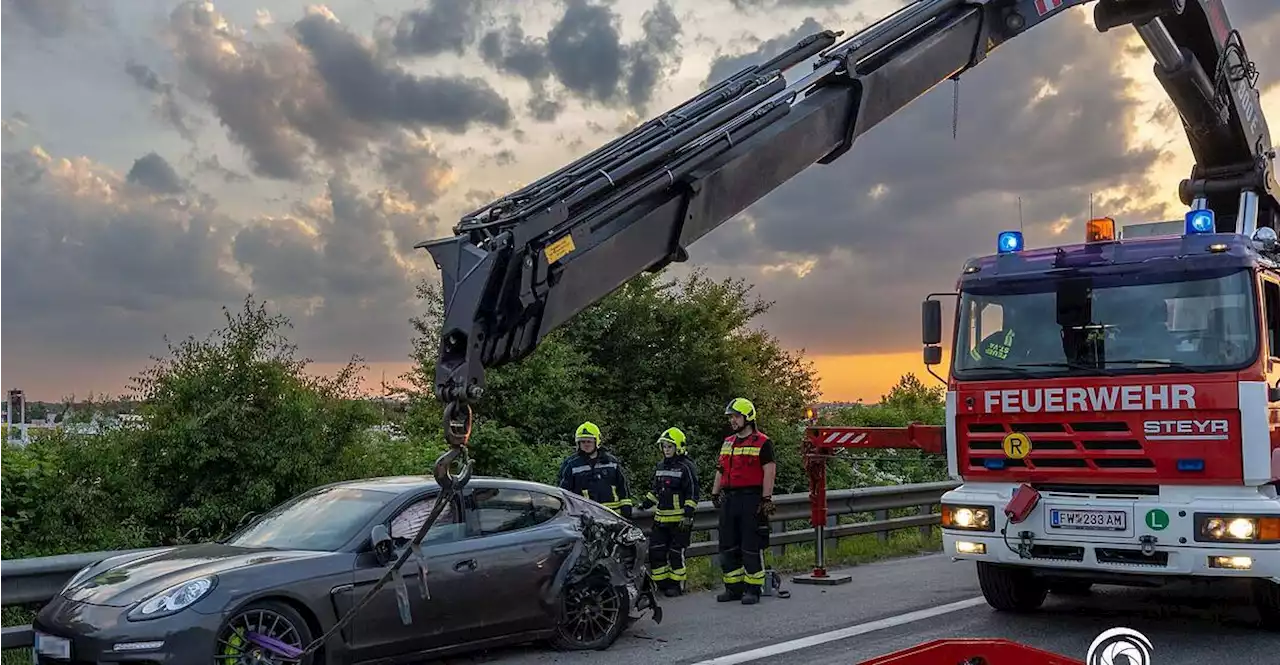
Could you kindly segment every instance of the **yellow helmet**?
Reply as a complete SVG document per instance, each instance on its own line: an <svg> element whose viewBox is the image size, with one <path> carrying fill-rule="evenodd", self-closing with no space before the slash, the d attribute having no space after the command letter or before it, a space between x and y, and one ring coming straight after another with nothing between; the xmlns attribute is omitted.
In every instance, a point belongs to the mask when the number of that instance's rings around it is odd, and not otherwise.
<svg viewBox="0 0 1280 665"><path fill-rule="evenodd" d="M590 438L595 440L598 446L601 438L600 428L593 423L588 421L581 424L577 429L575 435L575 439Z"/></svg>
<svg viewBox="0 0 1280 665"><path fill-rule="evenodd" d="M658 437L658 444L669 442L674 446L677 454L685 454L686 450L685 446L686 436L679 428L671 427L666 430Z"/></svg>
<svg viewBox="0 0 1280 665"><path fill-rule="evenodd" d="M739 397L734 399L726 406L725 415L729 415L735 413L741 414L747 421L754 423L756 419L756 410L752 402L744 398Z"/></svg>

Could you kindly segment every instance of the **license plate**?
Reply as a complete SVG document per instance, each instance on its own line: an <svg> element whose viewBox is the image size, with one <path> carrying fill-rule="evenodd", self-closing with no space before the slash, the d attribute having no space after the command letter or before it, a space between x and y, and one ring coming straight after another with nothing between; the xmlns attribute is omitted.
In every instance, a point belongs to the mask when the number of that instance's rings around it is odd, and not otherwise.
<svg viewBox="0 0 1280 665"><path fill-rule="evenodd" d="M71 644L68 639L39 633L35 633L33 643L33 652L40 655L65 660L70 660L71 656Z"/></svg>
<svg viewBox="0 0 1280 665"><path fill-rule="evenodd" d="M1123 531L1127 529L1127 513L1122 511L1073 510L1051 509L1050 514L1050 525L1055 528L1085 530Z"/></svg>

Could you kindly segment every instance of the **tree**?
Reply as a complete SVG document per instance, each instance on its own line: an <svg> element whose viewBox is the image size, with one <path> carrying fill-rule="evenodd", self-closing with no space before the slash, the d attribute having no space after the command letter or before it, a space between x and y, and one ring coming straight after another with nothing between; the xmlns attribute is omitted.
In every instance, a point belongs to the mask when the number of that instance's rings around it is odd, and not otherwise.
<svg viewBox="0 0 1280 665"><path fill-rule="evenodd" d="M318 484L364 474L361 451L369 444L364 430L377 422L375 409L355 399L360 364L354 358L333 377L312 377L305 372L309 360L295 358L295 348L280 332L291 324L281 315L270 315L250 297L237 315L223 308L226 325L204 340L190 338L169 347L171 351L133 381L146 426L129 440L140 479L149 490L153 514L168 516L174 537L194 534L206 538L233 528L246 513L262 511L290 496Z"/></svg>
<svg viewBox="0 0 1280 665"><path fill-rule="evenodd" d="M699 272L681 281L662 281L662 274L640 275L554 330L526 359L486 371L487 392L476 410L478 422L472 444L479 469L491 474L501 463L506 475L552 483L556 466L548 464L573 452L573 431L584 419L601 426L606 446L621 458L638 495L660 453L655 441L660 432L673 425L685 431L705 489L709 488L720 439L728 433L724 407L733 397L746 396L756 404L762 429L773 438L781 460L777 492L798 491L806 487L798 457L801 432L797 423L804 406L817 398L817 379L811 364L799 353L787 352L771 335L747 326L772 305L751 296L751 288L740 280L712 281ZM413 319L416 368L408 380L418 388L419 407L424 414L416 433L421 437L439 429L441 407L431 398L443 306L439 288L423 283L418 294L426 303L424 316ZM497 450L486 438L503 442Z"/></svg>

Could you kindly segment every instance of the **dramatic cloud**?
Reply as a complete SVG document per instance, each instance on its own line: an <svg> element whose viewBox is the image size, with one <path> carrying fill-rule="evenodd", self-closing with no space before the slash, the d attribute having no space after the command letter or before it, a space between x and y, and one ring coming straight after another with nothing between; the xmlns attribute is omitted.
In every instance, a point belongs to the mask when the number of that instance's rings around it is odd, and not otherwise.
<svg viewBox="0 0 1280 665"><path fill-rule="evenodd" d="M168 312L170 317L242 297L242 291L221 263L230 242L230 229L217 213L185 198L158 195L148 184L132 182L86 159L55 158L39 148L4 153L3 299L7 306L23 314L7 320L3 333L11 351L32 345L91 355L94 349L86 346L86 331L95 330L93 346L133 354L156 346L159 331L150 335L120 325L128 314ZM144 158L134 172L146 173L150 160Z"/></svg>
<svg viewBox="0 0 1280 665"><path fill-rule="evenodd" d="M341 362L354 353L385 365L407 361L416 282L439 277L428 256L412 245L447 233L457 217L549 173L749 64L762 61L825 27L853 32L902 3L819 0L646 1L570 0L536 4L501 0L340 0L293 9L228 0L167 0L161 3L4 0L5 72L14 75L3 117L4 299L16 313L5 327L7 381L45 399L89 387L114 391L170 338L204 333L220 323L219 305L237 308L249 292L289 315L303 353L322 362ZM1151 73L1150 60L1130 28L1099 35L1078 8L1001 48L959 85L959 136L952 138L954 84L946 82L874 129L835 165L814 166L690 249L693 257L674 272L705 265L716 276L744 277L778 305L762 323L786 345L826 354L915 351L920 298L952 287L965 257L992 252L997 231L1023 226L1031 246L1077 240L1090 205L1125 222L1176 215L1176 183L1191 166L1177 117ZM1243 31L1273 123L1280 89L1280 3L1228 0L1233 24Z"/></svg>
<svg viewBox="0 0 1280 665"><path fill-rule="evenodd" d="M279 307L293 318L300 340L325 357L340 358L355 352L383 362L399 360L400 352L388 358L384 351L403 346L415 280L422 278L413 265L426 260L411 246L427 237L433 218L391 192L364 192L343 177L332 177L322 197L295 205L288 214L239 221L219 212L204 197L191 196L166 160L152 152L136 161L126 178L88 160L57 158L35 148L4 153L4 301L22 314L6 323L4 335L11 348L55 350L91 357L105 351L134 357L139 368L146 355L162 350L160 336L199 333L214 324L218 305L235 306L249 291ZM84 335L93 330L92 345Z"/></svg>
<svg viewBox="0 0 1280 665"><path fill-rule="evenodd" d="M307 178L309 163L318 158L335 164L398 127L431 128L459 133L476 124L506 127L513 117L508 103L482 80L467 77L415 76L375 52L342 25L326 10L314 8L292 26L296 41L253 42L207 3L187 2L172 11L169 27L175 51L187 72L207 89L207 100L233 139L248 151L255 174L280 179Z"/></svg>
<svg viewBox="0 0 1280 665"><path fill-rule="evenodd" d="M555 100L546 86L552 76L570 94L582 100L611 107L629 106L645 112L661 81L680 68L682 26L669 0L660 0L642 15L640 39L628 44L622 42L619 26L620 17L611 7L582 0L566 0L564 13L543 38L527 36L518 16L510 15L502 26L488 31L479 40L479 54L484 62L499 72L528 80L534 93L527 107L536 121L551 122L563 109L563 103Z"/></svg>
<svg viewBox="0 0 1280 665"><path fill-rule="evenodd" d="M155 94L156 102L155 111L160 118L179 132L182 137L190 140L194 138L187 115L178 103L175 91L172 85L162 80L157 73L145 65L130 60L126 65L126 72L135 83L144 89Z"/></svg>
<svg viewBox="0 0 1280 665"><path fill-rule="evenodd" d="M484 3L479 0L430 0L427 8L410 11L402 16L397 26L392 45L402 54L430 56L450 51L460 55L475 41L478 27L478 15Z"/></svg>
<svg viewBox="0 0 1280 665"><path fill-rule="evenodd" d="M151 152L135 161L126 178L128 182L140 185L149 189L158 194L176 194L184 191L186 187L181 178L166 159L154 152Z"/></svg>
<svg viewBox="0 0 1280 665"><path fill-rule="evenodd" d="M398 142L383 149L379 157L381 170L386 177L416 202L422 204L433 203L454 181L456 176L449 162L428 142L403 138Z"/></svg>

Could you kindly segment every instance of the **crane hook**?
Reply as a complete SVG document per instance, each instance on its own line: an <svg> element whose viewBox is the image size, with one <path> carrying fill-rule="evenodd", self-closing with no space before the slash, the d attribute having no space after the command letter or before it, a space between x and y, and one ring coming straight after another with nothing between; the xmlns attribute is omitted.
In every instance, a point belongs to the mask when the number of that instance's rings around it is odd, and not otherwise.
<svg viewBox="0 0 1280 665"><path fill-rule="evenodd" d="M437 458L434 468L434 478L443 490L458 489L464 487L471 477L474 461L469 458L467 447L473 424L473 413L469 405L455 400L448 403L444 410L444 437L449 448ZM449 468L461 457L461 472L455 476ZM457 412L465 408L465 414L459 420Z"/></svg>

